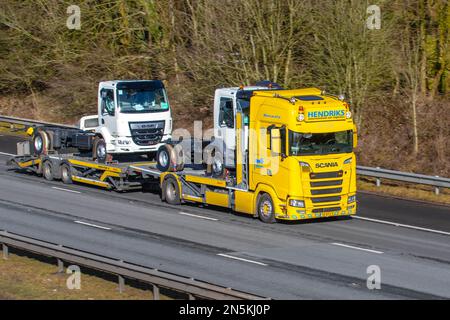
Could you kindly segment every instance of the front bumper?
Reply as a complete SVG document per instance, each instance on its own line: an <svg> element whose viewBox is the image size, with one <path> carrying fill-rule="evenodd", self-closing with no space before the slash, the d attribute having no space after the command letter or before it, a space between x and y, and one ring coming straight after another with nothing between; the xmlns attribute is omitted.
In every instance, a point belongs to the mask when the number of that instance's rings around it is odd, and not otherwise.
<svg viewBox="0 0 450 320"><path fill-rule="evenodd" d="M122 139L131 142L128 144L120 144L116 141L120 139L115 139L115 142L107 145L107 152L111 154L123 154L144 153L155 152L170 139L171 135L164 135L162 141L154 145L142 146L135 144L130 138Z"/></svg>
<svg viewBox="0 0 450 320"><path fill-rule="evenodd" d="M357 202L352 203L343 205L342 204L338 207L330 205L331 206L325 206L321 208L314 207L310 207L306 206L306 208L296 207L291 206L286 202L281 213L276 214L276 218L282 220L302 220L322 218L344 216L348 216L355 215L357 207Z"/></svg>

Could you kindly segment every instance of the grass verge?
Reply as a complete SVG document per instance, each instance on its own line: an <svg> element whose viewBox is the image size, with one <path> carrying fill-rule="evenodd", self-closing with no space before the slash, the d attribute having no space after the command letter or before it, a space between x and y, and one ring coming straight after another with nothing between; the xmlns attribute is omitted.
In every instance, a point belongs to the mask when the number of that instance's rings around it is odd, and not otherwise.
<svg viewBox="0 0 450 320"><path fill-rule="evenodd" d="M144 285L135 284L131 286L127 284L128 280L125 281L125 289L121 294L118 290L117 277L109 275L100 275L96 271L86 270L81 266L81 288L72 290L68 289L66 283L71 274L61 273L57 273L56 259L46 258L14 250L14 253L9 253L9 258L5 260L0 257L0 299L15 300L152 300L153 296L150 288L144 288ZM160 293L161 300L166 300L170 298Z"/></svg>

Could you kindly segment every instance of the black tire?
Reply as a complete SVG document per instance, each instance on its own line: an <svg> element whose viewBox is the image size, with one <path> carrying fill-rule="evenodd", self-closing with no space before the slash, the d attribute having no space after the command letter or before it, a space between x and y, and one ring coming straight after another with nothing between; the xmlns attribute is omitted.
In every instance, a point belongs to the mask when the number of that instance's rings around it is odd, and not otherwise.
<svg viewBox="0 0 450 320"><path fill-rule="evenodd" d="M43 176L46 180L50 181L54 180L52 168L52 164L51 161L48 160L43 163L43 165L42 172Z"/></svg>
<svg viewBox="0 0 450 320"><path fill-rule="evenodd" d="M272 223L276 222L275 215L274 205L270 195L266 193L262 193L264 194L261 194L258 201L257 208L258 215L261 221L265 223Z"/></svg>
<svg viewBox="0 0 450 320"><path fill-rule="evenodd" d="M96 161L100 163L105 163L108 156L106 148L106 143L104 139L102 138L97 137L94 141L94 145L93 156L94 160L98 160Z"/></svg>
<svg viewBox="0 0 450 320"><path fill-rule="evenodd" d="M169 150L169 146L168 145L164 145L159 148L156 157L158 171L159 170L162 172L170 171L169 170L171 166L171 150Z"/></svg>
<svg viewBox="0 0 450 320"><path fill-rule="evenodd" d="M66 184L71 184L73 183L72 178L72 171L70 165L69 165L65 163L63 164L62 164L60 168L61 172L60 173L62 182Z"/></svg>
<svg viewBox="0 0 450 320"><path fill-rule="evenodd" d="M175 178L171 177L167 177L163 182L162 186L163 198L167 203L174 205L178 205L181 203L180 190L177 182Z"/></svg>

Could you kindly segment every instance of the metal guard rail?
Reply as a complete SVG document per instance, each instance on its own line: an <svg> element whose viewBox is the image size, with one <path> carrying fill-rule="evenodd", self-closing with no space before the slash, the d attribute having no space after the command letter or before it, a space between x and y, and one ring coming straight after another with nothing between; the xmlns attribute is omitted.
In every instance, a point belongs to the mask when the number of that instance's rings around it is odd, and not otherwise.
<svg viewBox="0 0 450 320"><path fill-rule="evenodd" d="M106 257L43 241L7 232L8 231L0 231L0 242L3 248L3 258L7 258L9 246L46 256L53 257L58 259L58 265L62 266L63 261L117 275L119 276L119 286L124 284L123 277L136 280L153 285L153 299L159 299L159 288L162 287L188 294L190 299L194 299L197 297L218 300L269 300L269 298L262 297L201 281L165 272L159 270L133 264L127 262Z"/></svg>

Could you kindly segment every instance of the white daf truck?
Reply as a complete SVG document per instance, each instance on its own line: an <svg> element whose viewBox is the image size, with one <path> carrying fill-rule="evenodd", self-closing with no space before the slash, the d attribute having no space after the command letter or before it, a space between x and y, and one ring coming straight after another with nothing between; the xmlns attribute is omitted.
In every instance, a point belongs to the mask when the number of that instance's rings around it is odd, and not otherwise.
<svg viewBox="0 0 450 320"><path fill-rule="evenodd" d="M113 80L99 83L98 92L98 114L81 118L78 129L67 129L45 126L36 128L33 139L34 154L40 154L45 150L53 150L75 148L86 151L92 151L92 158L100 162L111 161L113 155L122 154L145 154L153 158L160 146L171 139L172 125L172 118L166 90L161 80Z"/></svg>

